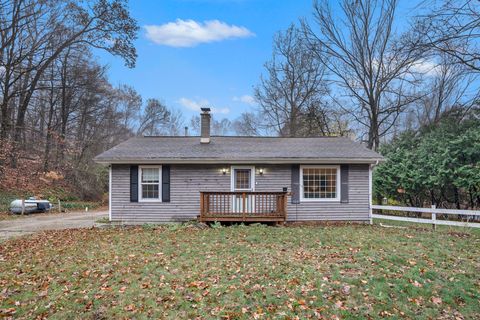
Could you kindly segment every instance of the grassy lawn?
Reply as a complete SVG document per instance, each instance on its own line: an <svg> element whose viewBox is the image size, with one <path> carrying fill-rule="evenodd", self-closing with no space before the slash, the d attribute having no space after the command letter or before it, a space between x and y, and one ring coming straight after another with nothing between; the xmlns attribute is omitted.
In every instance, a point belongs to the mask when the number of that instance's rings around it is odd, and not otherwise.
<svg viewBox="0 0 480 320"><path fill-rule="evenodd" d="M414 228L418 230L428 231L433 229L432 224L426 223L420 223L400 221L391 220L383 219L373 219L373 224L401 227L410 228ZM436 228L437 231L455 233L459 232L462 233L472 233L480 235L480 228L474 228L459 226L437 225Z"/></svg>
<svg viewBox="0 0 480 320"><path fill-rule="evenodd" d="M387 228L364 225L353 225L318 227L270 227L254 225L203 229L192 226L174 227L78 230L50 232L0 243L0 307L2 314L16 318L143 318L273 318L288 319L301 318L381 318L385 317L426 319L435 318L480 318L480 232L471 233Z"/></svg>

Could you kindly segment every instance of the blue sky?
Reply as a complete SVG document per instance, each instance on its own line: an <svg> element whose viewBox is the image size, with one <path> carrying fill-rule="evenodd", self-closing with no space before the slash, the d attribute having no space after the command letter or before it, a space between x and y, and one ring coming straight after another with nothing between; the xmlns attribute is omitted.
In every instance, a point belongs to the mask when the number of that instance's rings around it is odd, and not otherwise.
<svg viewBox="0 0 480 320"><path fill-rule="evenodd" d="M164 0L160 1L148 0L130 0L131 13L141 27L136 45L138 56L136 68L132 69L125 67L121 59L104 53L99 54L100 62L109 66L109 76L113 85L126 84L133 86L144 98L158 98L172 108L179 108L187 121L194 115L198 114L198 107L206 105L214 108L215 117L233 119L245 111L254 110L255 104L251 98L253 94L253 87L257 84L265 62L271 58L273 36L277 31L286 29L292 22L297 22L300 17L311 17L312 0Z"/></svg>

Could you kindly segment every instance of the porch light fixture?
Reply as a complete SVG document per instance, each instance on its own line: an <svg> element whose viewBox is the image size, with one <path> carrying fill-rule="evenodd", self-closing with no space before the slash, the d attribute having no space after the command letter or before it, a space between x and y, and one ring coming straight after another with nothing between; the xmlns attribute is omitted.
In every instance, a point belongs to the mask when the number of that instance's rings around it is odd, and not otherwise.
<svg viewBox="0 0 480 320"><path fill-rule="evenodd" d="M264 171L263 168L260 168L259 170L259 174L262 175L263 175Z"/></svg>
<svg viewBox="0 0 480 320"><path fill-rule="evenodd" d="M227 171L227 169L226 168L222 168L222 174L225 175L226 175Z"/></svg>

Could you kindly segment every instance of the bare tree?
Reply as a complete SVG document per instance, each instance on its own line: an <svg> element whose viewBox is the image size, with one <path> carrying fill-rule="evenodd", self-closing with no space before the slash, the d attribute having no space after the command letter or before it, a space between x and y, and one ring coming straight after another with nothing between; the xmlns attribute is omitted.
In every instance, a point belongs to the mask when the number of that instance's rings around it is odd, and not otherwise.
<svg viewBox="0 0 480 320"><path fill-rule="evenodd" d="M171 113L165 105L156 99L148 99L137 131L137 134L142 135L146 135L150 136L157 135L162 135L165 125L165 124L169 122Z"/></svg>
<svg viewBox="0 0 480 320"><path fill-rule="evenodd" d="M329 132L328 123L328 116L323 98L327 95L327 89L324 77L326 68L324 63L316 57L314 53L308 48L307 43L301 32L293 24L284 32L278 33L274 39L273 54L272 60L266 63L265 68L267 73L266 77L261 77L260 83L255 89L255 96L260 105L261 112L266 119L266 125L281 136L292 136L311 135L316 133L325 134Z"/></svg>
<svg viewBox="0 0 480 320"><path fill-rule="evenodd" d="M475 105L478 99L478 92L473 86L478 77L478 75L471 72L467 66L463 64L456 63L455 58L443 52L439 52L436 56L438 63L430 66L430 70L424 70L425 84L425 94L413 105L414 109L417 114L418 121L420 126L429 125L436 123L440 120L442 116L451 110L462 108L467 113L470 108Z"/></svg>
<svg viewBox="0 0 480 320"><path fill-rule="evenodd" d="M185 126L184 117L180 109L171 109L170 111L170 115L167 123L165 124L164 129L164 133L167 135L173 136L177 136L184 135L184 128Z"/></svg>
<svg viewBox="0 0 480 320"><path fill-rule="evenodd" d="M441 52L449 55L458 63L465 65L472 71L476 72L480 72L480 49L479 45L480 35L480 3L475 0L426 0L419 6L424 12L418 15L414 25L415 30L422 36L422 41L421 45L424 50L432 50Z"/></svg>
<svg viewBox="0 0 480 320"><path fill-rule="evenodd" d="M214 119L213 118L212 125L212 134L214 135L225 136L231 134L232 126L232 125L231 121L226 118L224 118L219 121Z"/></svg>
<svg viewBox="0 0 480 320"><path fill-rule="evenodd" d="M25 119L29 105L45 73L54 62L67 50L76 46L88 47L102 49L123 58L128 66L134 66L136 54L133 44L138 28L135 20L130 17L125 5L125 1L119 0L99 0L86 3L78 3L74 1L44 0L45 1L19 0L5 2L0 13L2 40L0 47L0 58L7 76L2 78L2 122L1 134L4 139L13 128L13 139L18 145L25 130ZM10 106L15 103L15 110Z"/></svg>
<svg viewBox="0 0 480 320"><path fill-rule="evenodd" d="M223 136L230 135L232 131L232 126L233 126L231 121L225 118L218 120L215 119L215 117L212 117L211 122L211 134L214 135L219 135ZM190 120L190 129L194 135L200 135L200 127L201 121L199 116L192 116Z"/></svg>
<svg viewBox="0 0 480 320"><path fill-rule="evenodd" d="M421 57L421 51L412 46L406 50L399 37L394 34L393 27L397 5L397 0L342 0L341 5L341 15L334 14L327 0L314 2L314 23L302 22L305 35L308 40L310 49L332 74L331 80L337 90L343 97L342 101L334 99L340 107L353 116L355 120L366 128L368 147L376 150L380 142L380 138L388 133L402 112L407 106L418 98L413 93L414 89L411 85L414 80L410 72L411 66ZM414 43L415 39L411 36L410 43Z"/></svg>
<svg viewBox="0 0 480 320"><path fill-rule="evenodd" d="M126 85L120 85L117 90L117 96L119 100L119 110L122 114L123 118L123 126L126 128L131 128L135 126L135 122L139 120L142 103L142 98L134 88L130 86Z"/></svg>
<svg viewBox="0 0 480 320"><path fill-rule="evenodd" d="M200 134L200 129L201 121L199 116L192 116L189 123L190 127L189 128L193 135L198 135Z"/></svg>
<svg viewBox="0 0 480 320"><path fill-rule="evenodd" d="M95 155L134 134L139 124L139 110L142 98L132 89L124 86L119 89L113 88L106 76L105 67L98 64L91 53L92 48L101 49L123 58L128 66L133 66L136 56L133 44L138 27L128 13L126 0L61 1L57 0L0 0L0 151L0 174L8 167L10 173L21 186L20 190L33 192L24 186L25 181L31 180L31 175L53 170L58 171L77 192L78 196L98 197L103 191L105 172L93 163L92 159ZM8 188L12 186L5 183L7 177L1 176L3 187ZM10 162L6 163L8 155Z"/></svg>
<svg viewBox="0 0 480 320"><path fill-rule="evenodd" d="M260 119L261 115L256 114L251 112L244 112L234 121L232 125L234 130L237 135L242 136L256 136L260 135L262 126L262 122Z"/></svg>
<svg viewBox="0 0 480 320"><path fill-rule="evenodd" d="M32 34L32 25L36 23L35 17L40 15L40 7L33 0L3 1L0 6L0 83L1 89L0 138L5 142L13 127L15 109L20 91L24 86L20 85L21 81L25 82L24 75L32 67L33 55L32 53L35 49L34 43L29 35Z"/></svg>

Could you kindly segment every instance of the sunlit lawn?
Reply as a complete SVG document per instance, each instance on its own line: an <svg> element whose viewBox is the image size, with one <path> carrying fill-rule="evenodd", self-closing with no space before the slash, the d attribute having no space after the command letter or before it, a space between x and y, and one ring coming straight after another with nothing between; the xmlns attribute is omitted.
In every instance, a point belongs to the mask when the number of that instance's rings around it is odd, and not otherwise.
<svg viewBox="0 0 480 320"><path fill-rule="evenodd" d="M330 317L349 318L355 316L376 318L394 316L405 318L480 318L480 232L433 232L428 230L384 228L378 226L358 225L302 227L270 227L253 225L202 229L194 226L146 227L100 230L82 230L50 232L0 243L0 306L2 314L16 318L52 317L60 319L75 318L223 318L307 318Z"/></svg>

